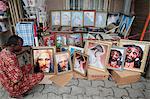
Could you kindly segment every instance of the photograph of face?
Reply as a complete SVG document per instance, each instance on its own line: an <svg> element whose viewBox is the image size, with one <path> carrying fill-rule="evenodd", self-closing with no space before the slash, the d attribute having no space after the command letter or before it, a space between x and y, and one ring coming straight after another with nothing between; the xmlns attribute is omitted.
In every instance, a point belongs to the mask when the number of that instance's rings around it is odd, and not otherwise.
<svg viewBox="0 0 150 99"><path fill-rule="evenodd" d="M141 61L143 57L143 51L141 46L136 45L132 44L134 45L124 45L125 48L126 46L126 53L125 64L125 68L140 68L141 64Z"/></svg>
<svg viewBox="0 0 150 99"><path fill-rule="evenodd" d="M83 26L83 12L81 11L75 11L73 12L72 13L72 17L71 26L74 27L79 27Z"/></svg>
<svg viewBox="0 0 150 99"><path fill-rule="evenodd" d="M71 34L67 35L67 45L80 46L81 48L82 44L82 38L81 34Z"/></svg>
<svg viewBox="0 0 150 99"><path fill-rule="evenodd" d="M84 26L94 26L95 22L95 12L93 11L84 11Z"/></svg>
<svg viewBox="0 0 150 99"><path fill-rule="evenodd" d="M34 72L38 73L36 72L54 73L54 61L53 57L54 53L54 50L50 48L46 48L44 49L33 49L33 55L34 59L33 57L34 61Z"/></svg>
<svg viewBox="0 0 150 99"><path fill-rule="evenodd" d="M56 25L60 25L60 11L53 11L55 12L51 12L51 20L52 18L51 22L52 20L52 26Z"/></svg>
<svg viewBox="0 0 150 99"><path fill-rule="evenodd" d="M67 42L67 38L65 34L56 34L56 47L59 48L64 45L68 45L65 43Z"/></svg>
<svg viewBox="0 0 150 99"><path fill-rule="evenodd" d="M93 68L104 70L105 69L106 61L108 46L103 43L96 42L98 43L92 42L88 42L86 49L87 51L84 52L88 55L89 55L89 65L92 69Z"/></svg>
<svg viewBox="0 0 150 99"><path fill-rule="evenodd" d="M87 62L88 64L88 57L87 56L80 53L75 53L74 56L74 68L73 69L77 72L84 76L86 76L87 64L88 66Z"/></svg>
<svg viewBox="0 0 150 99"><path fill-rule="evenodd" d="M56 61L57 71L59 73L70 71L72 69L70 60L70 56L68 52L60 52L61 53L57 53L55 56Z"/></svg>
<svg viewBox="0 0 150 99"><path fill-rule="evenodd" d="M126 52L125 48L121 47L113 47L115 48L111 48L109 60L108 65L109 67L107 68L113 69L122 70L123 68L125 57L125 50Z"/></svg>
<svg viewBox="0 0 150 99"><path fill-rule="evenodd" d="M61 26L70 26L71 24L71 12L67 11L61 11Z"/></svg>
<svg viewBox="0 0 150 99"><path fill-rule="evenodd" d="M106 25L107 13L101 12L96 12L96 27L101 27L102 28L106 27Z"/></svg>

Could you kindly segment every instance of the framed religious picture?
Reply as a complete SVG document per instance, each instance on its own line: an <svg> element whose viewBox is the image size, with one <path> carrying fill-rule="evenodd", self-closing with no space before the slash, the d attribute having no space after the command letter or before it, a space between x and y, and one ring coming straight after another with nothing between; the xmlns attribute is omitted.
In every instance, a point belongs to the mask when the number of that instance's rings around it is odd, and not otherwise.
<svg viewBox="0 0 150 99"><path fill-rule="evenodd" d="M74 55L73 68L74 71L82 75L82 76L86 76L87 72L88 60L88 56L84 54L78 53L80 52L75 52Z"/></svg>
<svg viewBox="0 0 150 99"><path fill-rule="evenodd" d="M114 23L114 24L119 25L118 21L119 19L119 13L108 13L107 18L107 25Z"/></svg>
<svg viewBox="0 0 150 99"><path fill-rule="evenodd" d="M56 43L55 44L57 48L60 48L62 46L66 46L67 44L67 35L64 33L56 33Z"/></svg>
<svg viewBox="0 0 150 99"><path fill-rule="evenodd" d="M82 45L82 37L81 33L76 33L72 34L67 34L67 45L78 46L78 47L82 47L83 43Z"/></svg>
<svg viewBox="0 0 150 99"><path fill-rule="evenodd" d="M83 27L83 11L72 11L71 25L73 27Z"/></svg>
<svg viewBox="0 0 150 99"><path fill-rule="evenodd" d="M84 13L84 24L85 28L87 26L95 26L95 12L97 11L93 10L85 10L83 11Z"/></svg>
<svg viewBox="0 0 150 99"><path fill-rule="evenodd" d="M96 12L96 18L95 27L101 27L102 28L106 27L107 13L105 12Z"/></svg>
<svg viewBox="0 0 150 99"><path fill-rule="evenodd" d="M85 49L85 55L86 53L89 57L89 65L88 63L89 68L92 68L97 70L106 71L106 66L108 62L109 57L108 57L110 53L110 49L112 45L110 42L104 41L94 41L90 40L86 42Z"/></svg>
<svg viewBox="0 0 150 99"><path fill-rule="evenodd" d="M47 36L43 36L44 46L51 46L51 40L50 35L45 35Z"/></svg>
<svg viewBox="0 0 150 99"><path fill-rule="evenodd" d="M125 59L126 49L124 47L120 47L116 46L117 47L112 47L110 53L109 59L108 63L107 68L117 70L123 70Z"/></svg>
<svg viewBox="0 0 150 99"><path fill-rule="evenodd" d="M134 71L143 72L144 72L145 64L147 59L150 43L150 42L142 41L126 40L121 39L120 42L120 44L118 44L122 47L125 47L126 49L126 55L124 67L125 69Z"/></svg>
<svg viewBox="0 0 150 99"><path fill-rule="evenodd" d="M60 26L60 15L61 17L60 11L51 11L51 20L52 26Z"/></svg>
<svg viewBox="0 0 150 99"><path fill-rule="evenodd" d="M61 11L61 26L71 26L71 11Z"/></svg>
<svg viewBox="0 0 150 99"><path fill-rule="evenodd" d="M55 65L57 73L57 74L61 74L72 71L72 66L70 57L70 53L68 52L59 52L57 53L56 53L54 57L55 57Z"/></svg>
<svg viewBox="0 0 150 99"><path fill-rule="evenodd" d="M75 50L76 51L82 53L84 52L84 49L80 47L73 46L69 46L69 48L70 56L73 63L73 58Z"/></svg>
<svg viewBox="0 0 150 99"><path fill-rule="evenodd" d="M60 51L63 52L64 52L68 51L69 47L70 46L62 46L61 48L60 46Z"/></svg>
<svg viewBox="0 0 150 99"><path fill-rule="evenodd" d="M56 48L54 47L33 47L32 50L33 58L34 72L36 73L41 72L45 72L43 73L50 74L48 73L52 74L55 74L54 61L54 53L56 52Z"/></svg>

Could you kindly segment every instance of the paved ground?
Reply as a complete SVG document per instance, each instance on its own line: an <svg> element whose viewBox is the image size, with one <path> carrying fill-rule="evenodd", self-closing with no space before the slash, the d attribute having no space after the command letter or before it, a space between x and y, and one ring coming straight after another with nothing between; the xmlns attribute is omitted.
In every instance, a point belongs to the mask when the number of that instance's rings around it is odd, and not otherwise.
<svg viewBox="0 0 150 99"><path fill-rule="evenodd" d="M24 99L150 99L150 80L142 78L141 79L139 82L128 85L118 86L112 81L106 80L102 81L98 80L93 81L80 79L72 79L69 84L64 87L59 87L54 84L50 85L39 85L34 88L33 89ZM0 99L8 99L8 95L6 91L1 87L0 88Z"/></svg>

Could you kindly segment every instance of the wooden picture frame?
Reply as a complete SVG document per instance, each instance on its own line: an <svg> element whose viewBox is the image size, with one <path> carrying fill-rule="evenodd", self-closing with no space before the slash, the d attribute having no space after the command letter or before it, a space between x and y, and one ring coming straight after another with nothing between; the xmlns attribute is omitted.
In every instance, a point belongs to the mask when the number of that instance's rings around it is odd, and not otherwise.
<svg viewBox="0 0 150 99"><path fill-rule="evenodd" d="M61 16L60 11L51 11L51 25L54 26L60 26L61 25L61 21L59 20L61 20Z"/></svg>
<svg viewBox="0 0 150 99"><path fill-rule="evenodd" d="M72 11L71 25L73 27L83 27L83 11Z"/></svg>
<svg viewBox="0 0 150 99"><path fill-rule="evenodd" d="M91 27L95 26L95 15L96 11L94 10L85 10L83 11L84 15L84 26L86 27L90 26L88 27L92 26Z"/></svg>
<svg viewBox="0 0 150 99"><path fill-rule="evenodd" d="M126 53L126 49L124 47L120 47L116 46L117 47L112 47L110 53L109 59L107 67L109 69L115 70L119 70L122 71L124 67L125 57Z"/></svg>
<svg viewBox="0 0 150 99"><path fill-rule="evenodd" d="M105 12L96 12L96 18L95 27L99 27L102 28L106 27L107 13Z"/></svg>
<svg viewBox="0 0 150 99"><path fill-rule="evenodd" d="M61 74L68 73L66 72L71 72L72 70L72 63L70 57L70 52L68 51L66 52L59 52L54 55L55 59L55 63L56 71L58 75Z"/></svg>
<svg viewBox="0 0 150 99"><path fill-rule="evenodd" d="M144 70L148 54L150 43L150 42L142 41L129 40L125 40L121 39L120 42L119 46L127 48L126 49L126 56L124 69L131 70L131 71L144 72Z"/></svg>
<svg viewBox="0 0 150 99"><path fill-rule="evenodd" d="M56 47L54 46L52 47L32 47L32 52L33 58L32 60L34 68L34 72L37 73L42 71L43 72L46 74L55 74L56 72L55 73L54 60L54 53L56 53Z"/></svg>
<svg viewBox="0 0 150 99"><path fill-rule="evenodd" d="M74 59L73 64L73 70L81 75L85 77L87 73L88 61L88 56L86 54L82 54L78 52L75 52L74 55L73 61Z"/></svg>
<svg viewBox="0 0 150 99"><path fill-rule="evenodd" d="M61 26L71 26L71 11L61 11Z"/></svg>
<svg viewBox="0 0 150 99"><path fill-rule="evenodd" d="M110 49L112 45L112 43L105 41L98 41L94 40L96 41L88 40L90 41L87 41L84 50L85 48L85 55L86 53L89 57L89 65L88 63L89 68L96 69L94 70L106 71L106 66L108 62L109 57L108 57L110 53Z"/></svg>

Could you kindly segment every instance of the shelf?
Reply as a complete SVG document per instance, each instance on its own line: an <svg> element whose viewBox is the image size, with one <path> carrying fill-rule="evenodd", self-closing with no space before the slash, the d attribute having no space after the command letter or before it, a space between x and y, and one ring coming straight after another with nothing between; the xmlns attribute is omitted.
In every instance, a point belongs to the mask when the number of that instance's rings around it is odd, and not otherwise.
<svg viewBox="0 0 150 99"><path fill-rule="evenodd" d="M7 33L9 30L1 32L0 33L0 34Z"/></svg>

